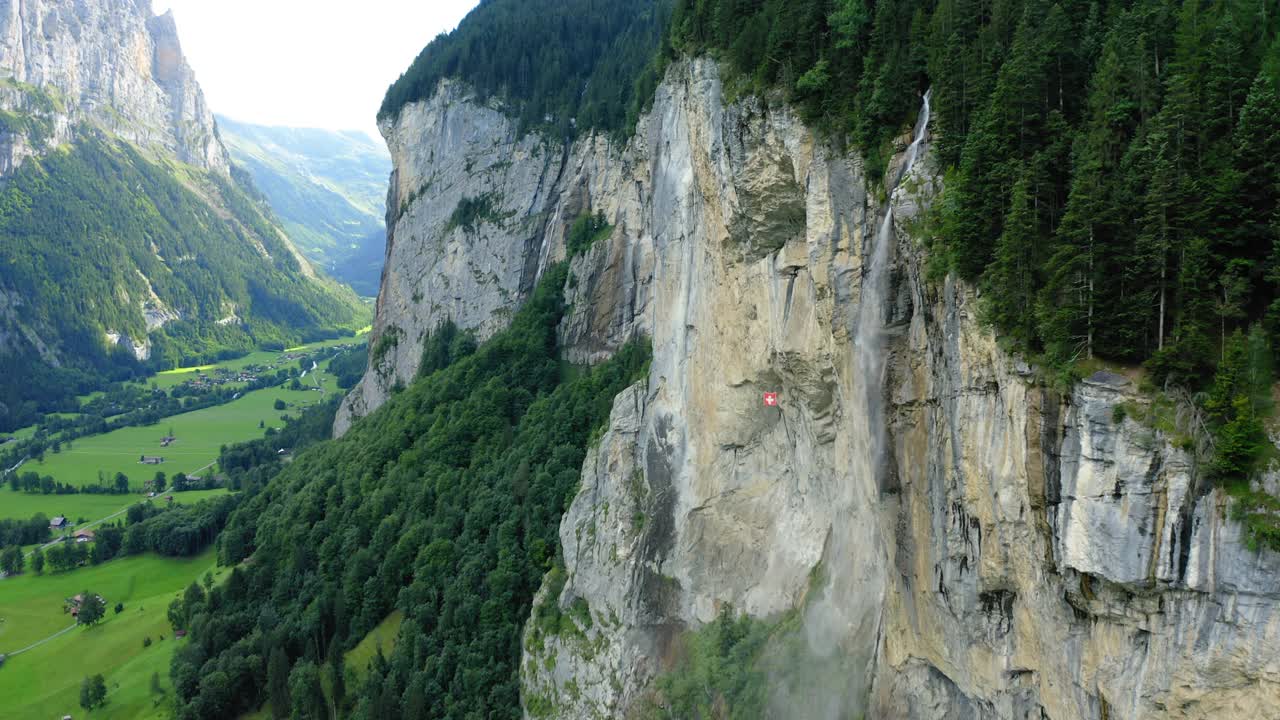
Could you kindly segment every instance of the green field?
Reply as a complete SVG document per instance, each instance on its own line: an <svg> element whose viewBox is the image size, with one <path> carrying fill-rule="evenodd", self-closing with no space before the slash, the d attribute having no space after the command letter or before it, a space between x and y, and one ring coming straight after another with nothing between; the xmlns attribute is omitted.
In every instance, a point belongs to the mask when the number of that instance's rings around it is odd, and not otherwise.
<svg viewBox="0 0 1280 720"><path fill-rule="evenodd" d="M138 495L113 496L109 495L48 495L14 492L6 486L0 492L0 519L27 519L41 512L50 518L60 515L68 517L73 522L82 517L91 521L107 516L140 499Z"/></svg>
<svg viewBox="0 0 1280 720"><path fill-rule="evenodd" d="M50 495L15 493L6 487L0 490L0 519L27 519L41 512L50 518L61 515L66 517L75 525L81 524L81 519L88 523L92 523L124 510L131 505L147 499L139 495L92 495L88 494L66 495ZM188 504L227 493L227 489L201 490L173 494L176 504Z"/></svg>
<svg viewBox="0 0 1280 720"><path fill-rule="evenodd" d="M171 476L178 472L192 474L205 468L215 461L222 445L245 441L261 437L260 420L268 427L283 427L282 414L298 414L301 408L322 400L337 389L334 379L325 372L327 363L322 363L319 378L324 394L315 390L292 391L282 388L268 388L252 392L230 403L169 417L152 426L122 428L105 434L76 439L68 449L65 445L60 453L46 453L44 462L29 462L22 467L21 472L34 471L41 475L51 475L60 482L81 486L97 483L100 470L108 481L118 472L124 472L136 488L160 470ZM143 465L138 461L141 455L164 456L165 462L159 466ZM168 447L161 447L160 440L171 428L178 441ZM277 411L272 407L276 399L283 400L289 407L284 411ZM307 387L314 383L315 373L302 380Z"/></svg>
<svg viewBox="0 0 1280 720"><path fill-rule="evenodd" d="M273 369L292 366L297 361L283 360L284 355L312 351L329 347L364 342L365 329L354 338L343 338L315 343L288 349L284 352L266 351L255 351L243 357L207 365L187 367L162 372L141 382L141 384L167 390L195 378L199 372L209 373L218 368L234 371L240 370L252 365L266 366Z"/></svg>
<svg viewBox="0 0 1280 720"><path fill-rule="evenodd" d="M38 576L28 574L0 582L0 652L11 652L51 635L73 624L62 610L63 600L86 589L103 595L109 607L105 623L90 629L77 628L38 647L8 659L0 670L0 717L29 718L86 717L78 705L79 687L84 676L102 673L108 685L108 705L87 715L92 718L134 718L167 717L170 713L166 700L150 695L151 674L158 673L169 697L168 664L177 645L167 621L168 602L190 583L215 568L212 549L196 557L183 559L164 558L153 554L122 559L66 573ZM124 611L117 616L112 609L117 602L125 603ZM142 646L146 636L153 639L151 647Z"/></svg>

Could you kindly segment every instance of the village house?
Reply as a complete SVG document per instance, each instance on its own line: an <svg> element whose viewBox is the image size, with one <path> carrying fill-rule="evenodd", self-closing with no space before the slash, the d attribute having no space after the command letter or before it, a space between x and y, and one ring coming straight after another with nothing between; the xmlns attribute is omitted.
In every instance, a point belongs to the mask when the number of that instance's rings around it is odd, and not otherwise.
<svg viewBox="0 0 1280 720"><path fill-rule="evenodd" d="M95 537L94 531L85 529L74 532L73 537L76 543L81 543L92 542Z"/></svg>
<svg viewBox="0 0 1280 720"><path fill-rule="evenodd" d="M55 516L50 522L50 526L51 530L63 530L68 526L68 522L66 518L62 516Z"/></svg>
<svg viewBox="0 0 1280 720"><path fill-rule="evenodd" d="M144 455L140 457L139 463L147 465L158 465L164 463L165 459L161 456L146 456Z"/></svg>

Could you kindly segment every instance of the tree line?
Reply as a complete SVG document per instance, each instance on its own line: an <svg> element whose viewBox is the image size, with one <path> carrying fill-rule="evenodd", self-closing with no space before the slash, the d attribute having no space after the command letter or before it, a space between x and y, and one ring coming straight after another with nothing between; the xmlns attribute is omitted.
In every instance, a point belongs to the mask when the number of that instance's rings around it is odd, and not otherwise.
<svg viewBox="0 0 1280 720"><path fill-rule="evenodd" d="M554 138L566 137L583 128L617 132L634 124L641 106L649 100L657 83L656 51L665 36L670 0L564 0L554 3L531 3L518 0L494 0L480 4L453 32L439 36L425 48L407 71L389 88L379 112L379 119L396 116L405 104L430 98L443 78L463 79L482 99L497 98L524 129L539 127L550 130Z"/></svg>
<svg viewBox="0 0 1280 720"><path fill-rule="evenodd" d="M240 501L239 495L226 495L190 505L178 505L162 508L148 502L136 504L127 508L125 522L108 523L95 527L92 542L76 542L69 539L32 552L30 566L38 575L47 569L53 572L66 572L86 564L98 565L119 556L153 552L172 557L194 556L213 543ZM7 574L22 573L28 564L19 546L46 542L50 534L48 518L37 514L29 521L0 520L0 547L6 547L0 554L0 569Z"/></svg>

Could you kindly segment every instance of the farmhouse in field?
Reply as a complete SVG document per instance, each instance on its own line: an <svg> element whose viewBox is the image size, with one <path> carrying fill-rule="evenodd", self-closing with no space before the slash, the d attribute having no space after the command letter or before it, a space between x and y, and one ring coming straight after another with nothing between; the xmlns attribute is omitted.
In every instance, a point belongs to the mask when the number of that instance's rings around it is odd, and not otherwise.
<svg viewBox="0 0 1280 720"><path fill-rule="evenodd" d="M144 455L140 457L139 463L146 465L158 465L164 463L165 461L164 457L160 456L146 456Z"/></svg>
<svg viewBox="0 0 1280 720"><path fill-rule="evenodd" d="M55 516L50 522L50 528L53 530L63 530L68 526L68 522L66 518L62 516Z"/></svg>
<svg viewBox="0 0 1280 720"><path fill-rule="evenodd" d="M160 443L162 447L167 447L176 441L176 437L172 435L169 435L163 438L162 438Z"/></svg>
<svg viewBox="0 0 1280 720"><path fill-rule="evenodd" d="M94 531L85 529L75 532L73 536L76 543L84 543L93 541L95 537Z"/></svg>

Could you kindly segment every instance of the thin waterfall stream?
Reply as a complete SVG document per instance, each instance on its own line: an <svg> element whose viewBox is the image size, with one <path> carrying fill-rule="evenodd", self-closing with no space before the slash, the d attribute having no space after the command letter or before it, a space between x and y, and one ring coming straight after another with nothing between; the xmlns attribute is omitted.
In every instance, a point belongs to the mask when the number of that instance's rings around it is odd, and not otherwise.
<svg viewBox="0 0 1280 720"><path fill-rule="evenodd" d="M862 416L852 422L852 445L849 449L852 482L834 492L838 510L823 561L824 584L804 610L804 632L812 664L805 671L811 691L802 707L791 707L792 717L820 720L841 720L862 716L869 691L878 638L885 566L878 529L880 494L884 484L887 431L884 406L885 366L885 328L888 314L893 246L896 240L893 196L920 158L928 136L931 90L923 95L922 106L904 162L888 182L884 215L864 260L854 345L849 411Z"/></svg>

